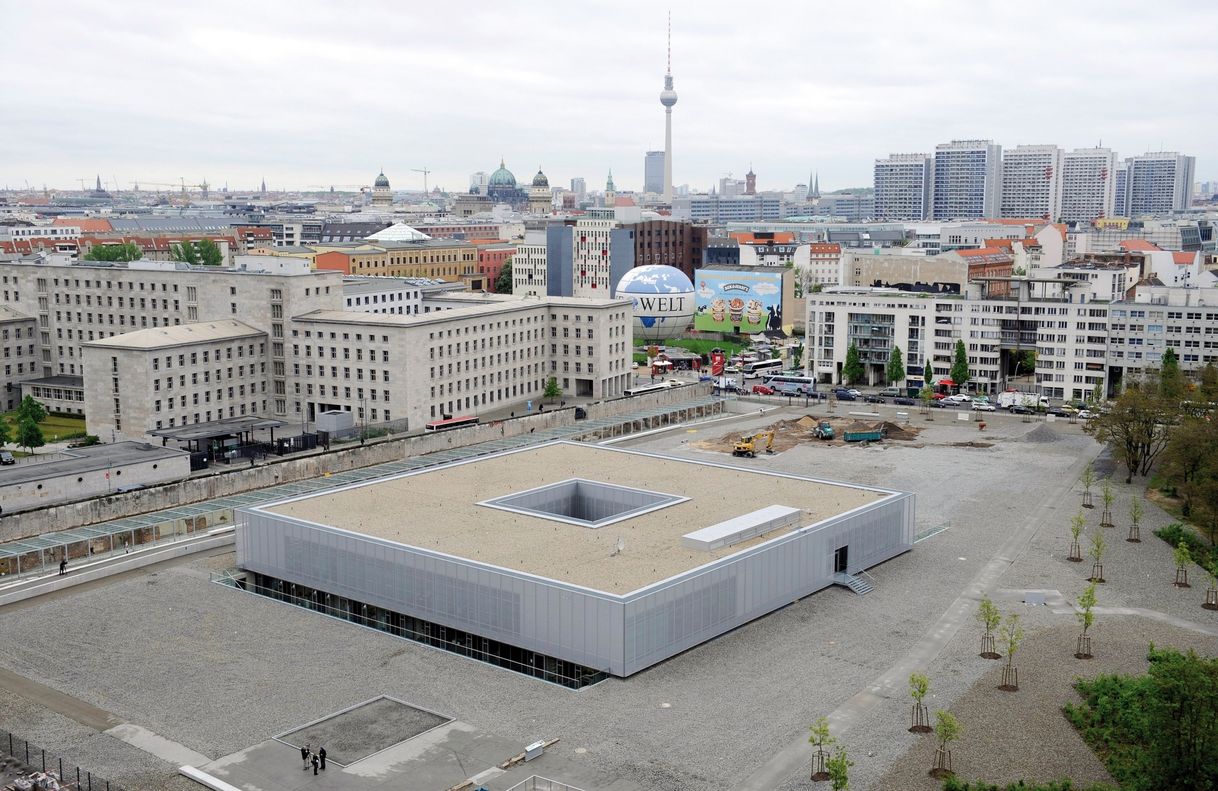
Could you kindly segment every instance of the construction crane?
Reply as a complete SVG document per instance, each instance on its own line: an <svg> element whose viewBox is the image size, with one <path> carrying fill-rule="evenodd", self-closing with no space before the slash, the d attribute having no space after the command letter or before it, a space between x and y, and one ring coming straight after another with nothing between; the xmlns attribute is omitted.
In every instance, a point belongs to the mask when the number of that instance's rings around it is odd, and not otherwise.
<svg viewBox="0 0 1218 791"><path fill-rule="evenodd" d="M424 194L428 193L427 179L428 175L433 171L425 168L419 169L414 169L410 169L414 172L418 172L423 174L424 182Z"/></svg>

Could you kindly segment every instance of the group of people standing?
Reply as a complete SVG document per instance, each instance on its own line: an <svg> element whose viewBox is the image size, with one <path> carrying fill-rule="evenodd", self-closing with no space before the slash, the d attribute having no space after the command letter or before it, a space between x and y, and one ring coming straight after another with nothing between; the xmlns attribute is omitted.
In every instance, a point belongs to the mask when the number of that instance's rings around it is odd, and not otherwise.
<svg viewBox="0 0 1218 791"><path fill-rule="evenodd" d="M326 751L324 747L320 747L316 753L312 752L310 745L307 744L300 749L304 771L308 771L311 764L314 776L318 774L319 768L323 771L326 769Z"/></svg>

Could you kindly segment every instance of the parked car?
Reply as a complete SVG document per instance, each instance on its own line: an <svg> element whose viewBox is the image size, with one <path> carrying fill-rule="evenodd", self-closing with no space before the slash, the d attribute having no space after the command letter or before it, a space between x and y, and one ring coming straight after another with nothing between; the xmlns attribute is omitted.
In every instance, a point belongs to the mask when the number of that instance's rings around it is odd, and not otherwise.
<svg viewBox="0 0 1218 791"><path fill-rule="evenodd" d="M972 404L972 409L979 411L993 412L997 411L997 407L989 402L975 401Z"/></svg>
<svg viewBox="0 0 1218 791"><path fill-rule="evenodd" d="M952 402L945 399L939 399L937 400L931 400L928 405L932 408L941 409L956 406L955 402Z"/></svg>
<svg viewBox="0 0 1218 791"><path fill-rule="evenodd" d="M885 398L895 398L903 395L903 389L896 387L888 387L881 390L878 395Z"/></svg>
<svg viewBox="0 0 1218 791"><path fill-rule="evenodd" d="M865 402L870 403L882 404L886 403L886 399L879 395L873 394L867 394L863 399Z"/></svg>
<svg viewBox="0 0 1218 791"><path fill-rule="evenodd" d="M1087 409L1083 409L1078 412L1077 417L1085 420L1090 419L1096 417L1096 413Z"/></svg>
<svg viewBox="0 0 1218 791"><path fill-rule="evenodd" d="M766 385L759 385L752 385L752 393L759 395L774 395L776 390Z"/></svg>
<svg viewBox="0 0 1218 791"><path fill-rule="evenodd" d="M859 390L853 388L849 388L848 391L851 395L855 396L856 399L862 395Z"/></svg>
<svg viewBox="0 0 1218 791"><path fill-rule="evenodd" d="M1046 414L1056 417L1068 417L1071 413L1061 406L1051 406L1046 410Z"/></svg>
<svg viewBox="0 0 1218 791"><path fill-rule="evenodd" d="M958 393L946 397L946 400L958 403L968 403L972 401L972 399L968 394Z"/></svg>
<svg viewBox="0 0 1218 791"><path fill-rule="evenodd" d="M11 452L5 451L0 451L0 465L11 465L15 464L15 459Z"/></svg>
<svg viewBox="0 0 1218 791"><path fill-rule="evenodd" d="M937 402L944 400L947 396L942 393L936 392L931 395L931 400Z"/></svg>
<svg viewBox="0 0 1218 791"><path fill-rule="evenodd" d="M913 399L908 397L898 397L893 399L893 403L897 405L908 406L915 406L917 402Z"/></svg>
<svg viewBox="0 0 1218 791"><path fill-rule="evenodd" d="M1033 410L1030 408L1021 404L1015 404L1009 407L1009 412L1012 414L1033 414Z"/></svg>
<svg viewBox="0 0 1218 791"><path fill-rule="evenodd" d="M839 388L834 390L833 394L838 400L845 401L853 401L857 400L857 396L849 390Z"/></svg>

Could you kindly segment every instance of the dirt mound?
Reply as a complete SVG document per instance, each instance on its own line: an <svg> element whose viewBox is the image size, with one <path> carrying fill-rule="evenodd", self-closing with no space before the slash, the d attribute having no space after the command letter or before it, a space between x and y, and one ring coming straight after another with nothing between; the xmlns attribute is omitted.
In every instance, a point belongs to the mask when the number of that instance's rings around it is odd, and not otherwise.
<svg viewBox="0 0 1218 791"><path fill-rule="evenodd" d="M993 443L977 441L968 441L966 442L956 442L952 443L952 447L983 448L988 448L993 447Z"/></svg>
<svg viewBox="0 0 1218 791"><path fill-rule="evenodd" d="M892 440L911 441L917 437L922 429L911 426L902 426L896 423L889 421L885 421L881 425L885 432L885 438Z"/></svg>
<svg viewBox="0 0 1218 791"><path fill-rule="evenodd" d="M1040 424L1023 437L1023 441L1037 443L1048 443L1060 441L1061 437L1056 431L1044 424Z"/></svg>

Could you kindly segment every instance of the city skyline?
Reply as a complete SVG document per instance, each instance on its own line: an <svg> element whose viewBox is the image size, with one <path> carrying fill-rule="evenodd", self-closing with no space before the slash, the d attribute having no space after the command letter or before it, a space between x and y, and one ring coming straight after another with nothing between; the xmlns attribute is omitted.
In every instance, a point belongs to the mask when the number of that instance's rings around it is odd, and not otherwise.
<svg viewBox="0 0 1218 791"><path fill-rule="evenodd" d="M657 77L666 68L665 15L643 4L587 9L566 18L546 9L484 10L467 19L446 8L412 9L408 17L389 4L364 5L336 20L324 6L219 6L203 21L185 18L186 11L151 3L122 9L68 3L50 11L4 0L14 34L0 58L0 83L13 108L0 122L11 160L0 163L0 186L74 189L100 175L108 187L202 182L249 192L264 178L272 189L349 189L370 184L382 165L395 190L422 189L422 168L430 169L429 185L462 192L472 171L492 171L501 156L521 180L539 165L557 185L579 176L598 186L611 168L621 189L643 188L643 152L663 149L664 125L656 106ZM674 128L674 184L706 189L730 172L737 178L753 163L760 189L789 189L819 170L823 191L870 185L874 160L895 152L929 151L948 139L991 139L1007 148L1048 143L1070 149L1104 144L1124 157L1163 149L1197 156L1197 180L1212 180L1218 147L1206 133L1203 76L1218 62L1205 37L1218 11L1171 3L1149 18L1132 2L1068 8L1036 3L1023 14L1046 21L1012 45L1000 5L975 7L962 19L954 2L916 8L891 3L882 32L848 9L813 10L775 7L785 24L725 28L704 5L673 2L673 72L681 83L681 115ZM46 59L38 37L20 33L53 27L80 44ZM815 68L792 78L774 64L773 51L804 59L808 47L816 51ZM1152 43L1108 57L1111 42L1136 38ZM1171 6L1187 12L1195 24L1177 25ZM1123 98L1155 95L1153 107ZM806 38L814 26L835 36Z"/></svg>

